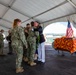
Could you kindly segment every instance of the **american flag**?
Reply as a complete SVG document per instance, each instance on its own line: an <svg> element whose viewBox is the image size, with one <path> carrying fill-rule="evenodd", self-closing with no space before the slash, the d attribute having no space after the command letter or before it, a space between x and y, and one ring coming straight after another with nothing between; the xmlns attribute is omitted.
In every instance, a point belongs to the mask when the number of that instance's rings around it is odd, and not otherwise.
<svg viewBox="0 0 76 75"><path fill-rule="evenodd" d="M66 37L68 38L72 38L73 34L73 30L71 26L70 21L68 21L68 24L66 32Z"/></svg>

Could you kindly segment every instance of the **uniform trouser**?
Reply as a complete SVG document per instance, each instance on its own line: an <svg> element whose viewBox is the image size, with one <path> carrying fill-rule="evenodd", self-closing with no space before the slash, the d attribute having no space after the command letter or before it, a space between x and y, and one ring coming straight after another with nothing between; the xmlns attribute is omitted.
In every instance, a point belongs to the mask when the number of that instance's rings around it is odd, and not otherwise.
<svg viewBox="0 0 76 75"><path fill-rule="evenodd" d="M44 43L40 43L38 47L38 61L45 62L45 43L43 42Z"/></svg>
<svg viewBox="0 0 76 75"><path fill-rule="evenodd" d="M4 54L3 53L4 44L2 43L0 43L0 55Z"/></svg>
<svg viewBox="0 0 76 75"><path fill-rule="evenodd" d="M34 60L34 56L36 49L36 43L34 42L29 42L28 45L27 56L29 60L29 61L33 62Z"/></svg>
<svg viewBox="0 0 76 75"><path fill-rule="evenodd" d="M27 56L27 50L24 46L23 51L23 57L26 58Z"/></svg>
<svg viewBox="0 0 76 75"><path fill-rule="evenodd" d="M36 49L35 54L38 54L38 44L36 42Z"/></svg>
<svg viewBox="0 0 76 75"><path fill-rule="evenodd" d="M21 66L23 55L23 48L24 47L20 46L15 47L17 46L13 46L13 50L15 50L16 54L16 68L20 68Z"/></svg>
<svg viewBox="0 0 76 75"><path fill-rule="evenodd" d="M9 44L9 53L13 53L12 47L10 42Z"/></svg>
<svg viewBox="0 0 76 75"><path fill-rule="evenodd" d="M4 54L3 53L3 47L1 47L0 50L0 55Z"/></svg>

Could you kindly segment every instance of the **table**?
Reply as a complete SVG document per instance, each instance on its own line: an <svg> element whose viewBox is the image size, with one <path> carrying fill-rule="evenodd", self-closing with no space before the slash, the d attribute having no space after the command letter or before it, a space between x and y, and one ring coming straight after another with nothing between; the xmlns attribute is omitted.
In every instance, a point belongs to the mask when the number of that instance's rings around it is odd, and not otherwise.
<svg viewBox="0 0 76 75"><path fill-rule="evenodd" d="M62 51L67 51L71 53L72 53L76 52L76 38L70 38L62 37L60 38L56 38L54 41L54 48L57 49L61 50Z"/></svg>

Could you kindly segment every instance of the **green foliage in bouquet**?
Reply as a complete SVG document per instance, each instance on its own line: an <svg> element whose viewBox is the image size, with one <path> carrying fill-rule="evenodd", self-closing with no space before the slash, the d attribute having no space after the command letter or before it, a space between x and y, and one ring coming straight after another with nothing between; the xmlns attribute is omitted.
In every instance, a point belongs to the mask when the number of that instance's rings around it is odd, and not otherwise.
<svg viewBox="0 0 76 75"><path fill-rule="evenodd" d="M39 44L40 38L40 37L39 35L36 39L36 49L37 49Z"/></svg>

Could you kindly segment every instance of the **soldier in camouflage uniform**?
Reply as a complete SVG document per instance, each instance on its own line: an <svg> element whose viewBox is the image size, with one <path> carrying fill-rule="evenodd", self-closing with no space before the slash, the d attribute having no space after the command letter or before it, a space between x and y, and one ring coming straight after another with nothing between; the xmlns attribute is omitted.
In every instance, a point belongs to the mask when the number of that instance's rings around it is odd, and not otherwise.
<svg viewBox="0 0 76 75"><path fill-rule="evenodd" d="M29 30L31 26L29 23L27 24L26 25L26 26L24 30L25 35L26 37L26 41L27 39ZM27 54L27 49L24 48L23 59L26 63L28 61Z"/></svg>
<svg viewBox="0 0 76 75"><path fill-rule="evenodd" d="M4 32L3 28L0 32L0 55L4 55L3 54L4 43L3 42L4 38L2 33Z"/></svg>
<svg viewBox="0 0 76 75"><path fill-rule="evenodd" d="M28 44L28 53L27 51L28 55L27 53L28 60L28 64L29 62L30 66L33 66L37 64L34 62L34 56L36 49L36 39L38 35L39 37L39 32L38 31L34 31L34 26L32 26L29 31L28 34L27 40Z"/></svg>
<svg viewBox="0 0 76 75"><path fill-rule="evenodd" d="M21 20L17 19L14 20L13 29L11 31L11 36L12 34L11 38L12 42L12 47L14 51L15 49L16 55L16 73L23 72L24 70L22 66L21 68L21 64L23 56L23 47L24 45L27 49L27 44L24 33L24 28L20 26L21 22Z"/></svg>

